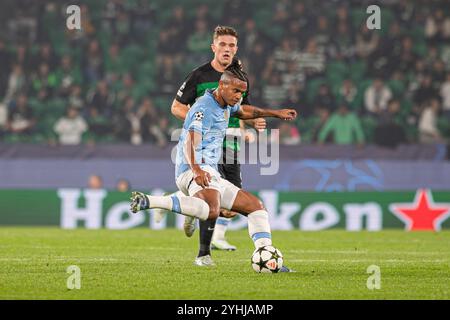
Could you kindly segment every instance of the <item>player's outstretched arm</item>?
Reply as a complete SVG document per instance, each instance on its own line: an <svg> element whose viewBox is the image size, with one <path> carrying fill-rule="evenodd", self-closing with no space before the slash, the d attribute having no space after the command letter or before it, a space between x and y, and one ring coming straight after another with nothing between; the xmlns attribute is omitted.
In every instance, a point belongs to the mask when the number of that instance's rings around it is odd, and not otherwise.
<svg viewBox="0 0 450 320"><path fill-rule="evenodd" d="M236 118L237 117L244 120L249 119L261 118L266 117L273 117L278 118L284 120L294 120L297 116L297 112L293 109L282 109L278 110L266 109L262 109L254 106L246 105L242 105L239 110L236 114Z"/></svg>

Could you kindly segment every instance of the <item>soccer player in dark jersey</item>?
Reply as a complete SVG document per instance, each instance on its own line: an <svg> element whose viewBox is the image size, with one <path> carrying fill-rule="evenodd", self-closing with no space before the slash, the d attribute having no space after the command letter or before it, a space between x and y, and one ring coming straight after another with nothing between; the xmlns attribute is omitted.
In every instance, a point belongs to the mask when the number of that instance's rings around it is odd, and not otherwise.
<svg viewBox="0 0 450 320"><path fill-rule="evenodd" d="M238 36L236 31L232 27L217 26L214 31L213 40L211 47L214 54L214 59L197 68L190 73L180 88L173 102L171 110L174 115L179 119L184 120L190 106L195 102L197 98L203 95L206 89L217 88L221 76L223 72L233 61L238 48L237 45ZM219 165L219 171L223 177L238 187L242 187L240 164L237 160L238 155L242 124L238 118L231 117L227 131L227 137L224 141L224 148L223 152L224 158L223 163ZM225 232L230 219L228 219L236 214L226 210L222 210L215 226L213 221L200 222L200 247L199 256L205 255L209 254L212 233L214 229L213 247L226 250L232 250L236 249L225 240ZM191 236L195 228L194 220L188 216L185 221L184 229L187 235ZM264 119L260 118L252 121L251 125L258 129L264 129L266 124ZM250 105L248 88L243 97L241 105Z"/></svg>

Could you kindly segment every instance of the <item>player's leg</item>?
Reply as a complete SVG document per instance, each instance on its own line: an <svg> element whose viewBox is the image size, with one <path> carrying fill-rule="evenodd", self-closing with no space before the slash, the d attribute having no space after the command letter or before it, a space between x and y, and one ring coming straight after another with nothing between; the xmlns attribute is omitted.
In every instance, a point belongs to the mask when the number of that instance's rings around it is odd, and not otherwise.
<svg viewBox="0 0 450 320"><path fill-rule="evenodd" d="M195 217L187 215L186 214L184 222L183 227L185 234L187 237L191 237L195 231L195 225L196 217ZM167 214L168 210L164 209L157 208L153 210L153 214L155 218L155 220L158 224L164 218L165 214ZM178 192L163 194L166 196L174 196L181 197L185 195L180 191L176 191Z"/></svg>
<svg viewBox="0 0 450 320"><path fill-rule="evenodd" d="M236 215L237 213L221 208L221 213L219 217L216 222L215 229L213 235L211 244L213 249L225 250L232 251L237 250L235 246L230 244L226 239L225 234L232 217ZM218 165L219 172L221 176L239 188L243 187L242 186L240 164L236 162L231 164L227 164L224 157L224 163Z"/></svg>
<svg viewBox="0 0 450 320"><path fill-rule="evenodd" d="M214 264L211 258L210 248L212 233L213 235L215 222L220 212L220 194L217 189L207 188L195 192L194 196L178 196L174 195L168 196L154 196L148 195L138 192L133 192L132 199L132 211L135 212L142 210L156 208L160 208L187 215L199 218L201 227L201 239L199 252L195 262L198 266L213 266ZM193 182L190 189L198 190L202 188Z"/></svg>
<svg viewBox="0 0 450 320"><path fill-rule="evenodd" d="M216 222L215 228L212 239L212 244L211 242L212 249L222 250L229 251L234 251L238 248L228 242L225 235L229 225L233 217L238 214L235 212L224 209L221 209L220 214Z"/></svg>
<svg viewBox="0 0 450 320"><path fill-rule="evenodd" d="M142 210L155 209L155 208L168 210L176 213L194 217L202 220L206 220L209 218L210 212L208 204L203 200L196 197L182 196L178 194L157 196L149 195L137 191L132 192L131 201L131 211L135 213Z"/></svg>
<svg viewBox="0 0 450 320"><path fill-rule="evenodd" d="M177 187L182 193L177 193L170 195L155 196L153 195L147 195L141 192L132 192L131 203L131 211L135 213L137 211L156 208L168 210L177 213L197 218L201 220L207 220L210 214L210 209L207 203L203 200L197 197L192 197L192 195L203 189L195 183L195 182L192 170L188 170L177 177L176 182Z"/></svg>
<svg viewBox="0 0 450 320"><path fill-rule="evenodd" d="M231 208L234 211L239 212L248 217L248 228L249 234L256 248L259 248L263 246L272 245L272 239L268 213L263 204L256 196L246 191L241 189L237 194ZM294 271L284 266L283 266L280 272L292 272Z"/></svg>
<svg viewBox="0 0 450 320"><path fill-rule="evenodd" d="M201 168L210 173L211 179L209 187L204 189L196 183L191 170L188 171L177 179L177 185L181 191L189 195L194 196L201 200L205 201L208 205L209 211L209 219L205 221L199 220L200 230L199 234L200 238L200 243L199 252L195 261L196 265L205 266L213 265L210 253L211 238L214 231L215 223L220 211L220 206L221 196L220 192L221 188L220 182L221 180L220 175L214 168L207 166Z"/></svg>
<svg viewBox="0 0 450 320"><path fill-rule="evenodd" d="M164 218L168 211L169 210L157 208L153 210L153 213L156 224L157 223L161 222ZM177 191L173 193L168 193L170 192L163 194L166 196L175 196L181 197L185 195L180 191ZM196 219L190 216L184 216L187 218L195 220Z"/></svg>
<svg viewBox="0 0 450 320"><path fill-rule="evenodd" d="M200 248L202 247L202 243L212 242L207 240L213 238L217 236L216 242L213 241L211 247L214 248L226 250L234 250L237 248L231 245L224 240L225 231L230 219L226 218L222 216L219 216L213 227L212 222L208 221L203 222L199 221L199 230L200 228L199 236ZM191 216L186 216L184 222L184 229L186 236L191 237L195 229L195 218L189 217ZM225 176L225 172L222 165L219 164L218 169L221 176L223 177ZM210 231L214 228L214 232ZM221 209L221 211L225 209Z"/></svg>
<svg viewBox="0 0 450 320"><path fill-rule="evenodd" d="M200 266L210 266L215 265L211 258L211 241L212 235L214 231L216 220L219 215L220 209L220 192L216 189L207 188L197 192L194 196L205 201L209 206L210 212L209 219L204 221L199 221L200 228L199 229L199 234L200 242L199 251L194 263Z"/></svg>
<svg viewBox="0 0 450 320"><path fill-rule="evenodd" d="M238 192L231 209L247 216L248 220L248 228L249 234L253 241L256 248L272 244L271 235L271 231L268 213L261 201L254 195L242 189Z"/></svg>

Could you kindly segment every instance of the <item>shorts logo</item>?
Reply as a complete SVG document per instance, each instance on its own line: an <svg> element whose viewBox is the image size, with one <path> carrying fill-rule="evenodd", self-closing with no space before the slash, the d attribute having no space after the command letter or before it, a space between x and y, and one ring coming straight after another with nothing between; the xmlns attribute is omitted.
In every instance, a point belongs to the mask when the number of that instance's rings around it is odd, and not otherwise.
<svg viewBox="0 0 450 320"><path fill-rule="evenodd" d="M197 121L202 121L204 117L204 116L203 112L199 111L194 114L194 119Z"/></svg>

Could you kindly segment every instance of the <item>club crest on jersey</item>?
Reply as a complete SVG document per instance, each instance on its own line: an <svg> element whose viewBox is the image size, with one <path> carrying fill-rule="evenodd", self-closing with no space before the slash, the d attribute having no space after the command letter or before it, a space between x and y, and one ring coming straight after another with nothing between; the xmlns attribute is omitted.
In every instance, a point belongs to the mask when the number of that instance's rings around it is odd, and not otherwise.
<svg viewBox="0 0 450 320"><path fill-rule="evenodd" d="M194 120L198 121L202 121L204 117L204 116L203 112L199 111L197 111L194 115Z"/></svg>

